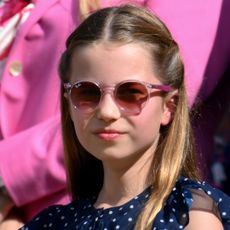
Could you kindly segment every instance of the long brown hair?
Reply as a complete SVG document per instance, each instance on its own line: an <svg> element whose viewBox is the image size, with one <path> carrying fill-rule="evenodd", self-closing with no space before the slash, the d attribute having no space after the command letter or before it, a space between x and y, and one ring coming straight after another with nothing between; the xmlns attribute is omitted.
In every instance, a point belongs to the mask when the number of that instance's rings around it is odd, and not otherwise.
<svg viewBox="0 0 230 230"><path fill-rule="evenodd" d="M167 84L178 91L175 110L172 122L161 129L159 142L153 159L151 172L149 176L152 182L153 188L153 192L144 209L140 215L136 225L136 229L150 229L157 214L160 210L171 191L179 175L194 179L198 179L198 173L196 163L193 139L189 118L189 113L184 83L184 66L180 55L178 46L165 25L159 18L151 13L146 9L131 5L125 5L118 7L113 7L101 9L90 16L71 34L66 43L66 50L62 56L60 64L60 76L63 83L69 81L71 70L70 62L74 51L77 47L86 46L99 41L118 42L122 44L133 43L142 43L151 52L153 67L157 75L163 84ZM62 124L68 182L73 199L86 196L97 195L102 187L103 179L103 170L101 161L95 158L82 147L76 136L73 124L71 120L67 101L64 97L64 90L61 86Z"/></svg>

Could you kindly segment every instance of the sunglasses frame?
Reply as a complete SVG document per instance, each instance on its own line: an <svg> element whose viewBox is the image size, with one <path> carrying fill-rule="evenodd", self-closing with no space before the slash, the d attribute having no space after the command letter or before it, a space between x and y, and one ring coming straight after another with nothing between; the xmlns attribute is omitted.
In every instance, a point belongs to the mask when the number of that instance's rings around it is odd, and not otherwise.
<svg viewBox="0 0 230 230"><path fill-rule="evenodd" d="M67 93L74 108L83 113L91 113L95 111L98 107L100 105L101 99L105 93L110 93L113 98L114 101L118 108L124 113L130 115L135 115L139 114L147 103L149 99L151 96L151 90L156 89L167 93L171 91L172 91L172 87L168 85L160 84L154 84L136 80L125 80L113 85L103 85L102 83L94 81L90 81L80 80L81 81L76 81L72 83L68 82L63 84L63 86ZM117 90L121 85L126 83L136 83L140 84L145 87L148 94L147 97L146 101L141 106L141 111L137 113L127 112L127 110L120 105L119 104L116 99L116 94ZM97 86L101 93L99 102L95 108L93 108L91 112L86 112L82 110L75 105L72 100L71 93L73 88L77 85L83 83L81 82L95 84L93 85Z"/></svg>

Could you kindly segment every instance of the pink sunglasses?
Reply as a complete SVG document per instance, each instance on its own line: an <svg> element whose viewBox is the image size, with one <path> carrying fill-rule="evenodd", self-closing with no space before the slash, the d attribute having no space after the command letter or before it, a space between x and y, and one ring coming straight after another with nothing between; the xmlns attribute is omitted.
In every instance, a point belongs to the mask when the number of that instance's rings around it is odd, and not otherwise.
<svg viewBox="0 0 230 230"><path fill-rule="evenodd" d="M140 114L144 106L145 106L151 95L152 90L155 89L165 92L169 92L172 90L171 86L165 85L159 85L132 80L126 80L128 81L123 81L113 86L104 86L99 83L91 81L79 81L72 83L64 83L64 87L68 94L75 109L76 109L84 113L90 113L94 111L99 105L102 97L105 93L110 93L113 97L116 104L122 112L128 115L136 115Z"/></svg>

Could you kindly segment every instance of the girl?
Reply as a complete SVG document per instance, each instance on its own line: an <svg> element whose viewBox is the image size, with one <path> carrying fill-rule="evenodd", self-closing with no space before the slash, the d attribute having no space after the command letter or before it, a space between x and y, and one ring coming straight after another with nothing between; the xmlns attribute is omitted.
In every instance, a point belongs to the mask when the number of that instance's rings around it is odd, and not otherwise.
<svg viewBox="0 0 230 230"><path fill-rule="evenodd" d="M60 76L63 83L61 89L62 117L63 136L65 149L65 155L69 187L74 201L66 206L52 206L42 212L21 230L48 229L179 229L230 229L230 200L226 195L203 182L199 182L199 174L197 170L184 83L184 70L178 47L167 28L160 20L145 9L136 6L124 5L124 6L107 8L97 11L86 19L70 36L67 41L67 47L61 59L60 66Z"/></svg>

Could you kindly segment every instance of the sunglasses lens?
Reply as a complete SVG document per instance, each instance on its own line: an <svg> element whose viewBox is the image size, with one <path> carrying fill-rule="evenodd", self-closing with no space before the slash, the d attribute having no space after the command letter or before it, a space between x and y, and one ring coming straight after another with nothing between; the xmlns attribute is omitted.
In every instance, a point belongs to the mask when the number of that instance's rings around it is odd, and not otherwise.
<svg viewBox="0 0 230 230"><path fill-rule="evenodd" d="M87 113L87 112L91 112L95 109L98 104L100 100L101 94L99 87L95 84L90 82L79 82L73 86L71 93L71 99L74 106L81 111Z"/></svg>
<svg viewBox="0 0 230 230"><path fill-rule="evenodd" d="M140 113L144 105L148 98L148 91L146 87L142 84L138 82L125 82L118 86L115 97L117 102L122 110L129 114L134 114L132 115L138 114Z"/></svg>

